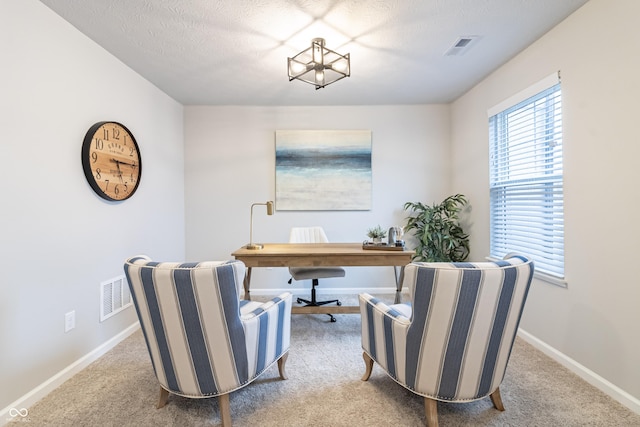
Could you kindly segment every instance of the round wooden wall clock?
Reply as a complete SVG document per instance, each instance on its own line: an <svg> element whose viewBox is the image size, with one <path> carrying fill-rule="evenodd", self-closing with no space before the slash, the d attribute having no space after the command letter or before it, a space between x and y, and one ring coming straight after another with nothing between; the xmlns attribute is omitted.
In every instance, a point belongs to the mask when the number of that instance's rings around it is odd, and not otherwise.
<svg viewBox="0 0 640 427"><path fill-rule="evenodd" d="M133 134L122 124L116 122L104 121L92 125L85 136L82 147L82 163L85 176L92 189L102 198L112 201L119 201L127 199L134 194L139 184L141 176L141 159L139 149Z"/></svg>

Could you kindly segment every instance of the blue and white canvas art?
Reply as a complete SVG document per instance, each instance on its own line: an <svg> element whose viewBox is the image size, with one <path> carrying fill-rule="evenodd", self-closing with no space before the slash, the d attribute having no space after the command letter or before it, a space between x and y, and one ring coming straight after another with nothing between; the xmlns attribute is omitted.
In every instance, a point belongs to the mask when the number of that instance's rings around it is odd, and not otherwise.
<svg viewBox="0 0 640 427"><path fill-rule="evenodd" d="M371 139L371 131L365 130L277 130L276 139L276 210L370 210L372 202Z"/></svg>

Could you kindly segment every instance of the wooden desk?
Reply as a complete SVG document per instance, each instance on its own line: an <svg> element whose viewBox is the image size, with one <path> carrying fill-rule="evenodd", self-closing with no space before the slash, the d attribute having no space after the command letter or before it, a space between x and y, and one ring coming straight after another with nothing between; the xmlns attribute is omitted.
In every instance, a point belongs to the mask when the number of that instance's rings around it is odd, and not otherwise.
<svg viewBox="0 0 640 427"><path fill-rule="evenodd" d="M361 243L305 243L299 244L279 243L265 244L263 249L251 250L242 247L231 254L236 259L242 261L247 267L246 277L244 281L245 299L250 299L250 289L251 271L253 267L303 267L314 266L318 267L341 266L393 266L396 280L396 302L400 302L400 295L404 273L404 266L410 263L414 252L410 251L381 250L363 249ZM358 307L347 307L341 306L335 307L324 306L320 307L294 307L293 313L358 313ZM400 267L399 274L395 267Z"/></svg>

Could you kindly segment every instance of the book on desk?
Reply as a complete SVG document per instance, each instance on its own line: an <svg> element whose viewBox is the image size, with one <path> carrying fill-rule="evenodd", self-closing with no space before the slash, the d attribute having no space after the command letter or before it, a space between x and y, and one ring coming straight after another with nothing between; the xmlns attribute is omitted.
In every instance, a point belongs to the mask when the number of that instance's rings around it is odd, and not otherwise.
<svg viewBox="0 0 640 427"><path fill-rule="evenodd" d="M362 245L363 250L375 250L398 251L405 251L404 244L405 243L399 244L378 243L374 243L366 241Z"/></svg>

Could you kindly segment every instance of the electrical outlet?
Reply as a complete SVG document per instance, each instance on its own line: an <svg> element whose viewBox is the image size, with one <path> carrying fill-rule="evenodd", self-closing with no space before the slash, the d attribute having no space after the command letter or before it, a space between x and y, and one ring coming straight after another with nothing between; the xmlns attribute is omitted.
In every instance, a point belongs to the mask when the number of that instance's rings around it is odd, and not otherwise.
<svg viewBox="0 0 640 427"><path fill-rule="evenodd" d="M65 333L75 328L75 310L74 310L65 314Z"/></svg>

